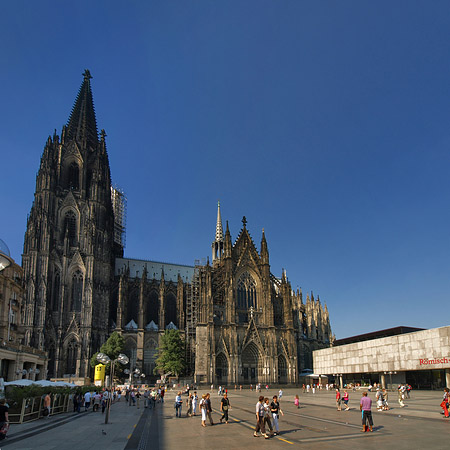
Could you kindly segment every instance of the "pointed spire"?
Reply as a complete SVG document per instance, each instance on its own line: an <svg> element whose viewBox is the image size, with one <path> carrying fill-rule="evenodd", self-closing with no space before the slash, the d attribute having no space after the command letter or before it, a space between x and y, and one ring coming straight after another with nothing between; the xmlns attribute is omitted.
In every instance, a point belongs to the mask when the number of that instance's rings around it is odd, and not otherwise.
<svg viewBox="0 0 450 450"><path fill-rule="evenodd" d="M262 231L261 248L261 249L260 253L263 265L264 264L268 264L268 260L269 258L267 242L265 236L265 232L263 227Z"/></svg>
<svg viewBox="0 0 450 450"><path fill-rule="evenodd" d="M96 120L90 81L91 77L89 70L86 69L84 73L83 72L84 79L77 96L67 126L67 139L74 139L88 147L95 147L98 143L98 136Z"/></svg>
<svg viewBox="0 0 450 450"><path fill-rule="evenodd" d="M221 215L220 206L220 201L218 201L217 219L215 237L215 241L218 242L222 242L223 240L223 231Z"/></svg>
<svg viewBox="0 0 450 450"><path fill-rule="evenodd" d="M230 233L228 221L226 221L226 230L225 234L224 251L224 257L231 257L231 252L232 246L231 235Z"/></svg>

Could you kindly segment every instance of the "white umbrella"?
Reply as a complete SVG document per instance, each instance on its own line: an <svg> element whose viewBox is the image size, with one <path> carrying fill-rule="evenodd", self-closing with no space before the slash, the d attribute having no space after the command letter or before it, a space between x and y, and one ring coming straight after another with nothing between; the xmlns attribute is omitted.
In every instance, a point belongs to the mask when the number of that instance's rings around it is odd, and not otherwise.
<svg viewBox="0 0 450 450"><path fill-rule="evenodd" d="M52 382L47 380L37 380L39 381L35 381L34 384L44 387L51 387L56 385Z"/></svg>
<svg viewBox="0 0 450 450"><path fill-rule="evenodd" d="M15 386L29 386L35 383L31 380L23 379L19 380L15 380L15 381L4 382L5 386L10 386L8 385Z"/></svg>

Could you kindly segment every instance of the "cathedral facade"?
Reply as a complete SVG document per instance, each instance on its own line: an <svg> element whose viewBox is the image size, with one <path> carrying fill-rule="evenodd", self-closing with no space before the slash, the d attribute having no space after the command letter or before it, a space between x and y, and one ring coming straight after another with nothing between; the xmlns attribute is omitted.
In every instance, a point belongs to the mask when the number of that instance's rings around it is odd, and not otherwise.
<svg viewBox="0 0 450 450"><path fill-rule="evenodd" d="M67 124L59 137L56 133L46 141L36 182L35 198L27 222L22 263L26 290L24 311L25 323L25 344L49 351L48 376L59 377L69 375L84 377L91 375L89 359L115 330L125 337L125 352L130 358L132 368L137 367L151 380L160 339L166 329L180 329L186 343L187 375L199 383L295 383L303 371L312 369L312 350L329 346L332 340L328 310L310 293L304 303L301 291L293 292L285 271L278 277L271 273L268 245L263 229L259 250L253 242L244 216L241 229L234 243L227 223L224 234L219 204L211 260L189 266L123 258L123 204L120 192L112 187L104 130L98 136L89 71L85 71L83 81Z"/></svg>

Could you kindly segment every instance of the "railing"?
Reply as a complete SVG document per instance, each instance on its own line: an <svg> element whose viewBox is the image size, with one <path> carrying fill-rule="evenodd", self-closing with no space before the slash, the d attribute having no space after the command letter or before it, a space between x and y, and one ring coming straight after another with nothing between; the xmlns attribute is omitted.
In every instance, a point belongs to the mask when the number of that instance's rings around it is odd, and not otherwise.
<svg viewBox="0 0 450 450"><path fill-rule="evenodd" d="M9 412L9 419L10 423L19 424L32 421L37 420L44 416L43 413L44 410L43 405L43 397L35 397L23 399L21 404L17 404L10 407ZM70 394L56 394L52 396L51 401L50 415L55 415L68 412L70 405Z"/></svg>

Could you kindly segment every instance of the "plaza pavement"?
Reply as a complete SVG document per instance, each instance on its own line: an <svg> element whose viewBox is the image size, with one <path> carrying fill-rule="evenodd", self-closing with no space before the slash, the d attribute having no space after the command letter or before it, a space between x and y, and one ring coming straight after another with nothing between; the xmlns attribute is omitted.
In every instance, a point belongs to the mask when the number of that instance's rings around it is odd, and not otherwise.
<svg viewBox="0 0 450 450"><path fill-rule="evenodd" d="M439 408L442 396L441 391L413 391L410 399L405 402L405 409L398 406L396 393L390 393L389 403L392 409L386 412L377 412L373 401L374 433L361 433L361 414L359 410L359 401L362 391L350 392L350 411L336 411L333 391L318 391L314 394L302 394L300 389L285 389L281 403L285 416L280 418L280 435L267 440L253 437L253 429L255 420L254 409L259 393L247 389L242 391L231 389L229 395L232 407L229 424L220 424L218 411L220 398L214 391L212 399L214 426L201 427L201 417L186 417L186 406L183 404L183 418L175 418L174 401L176 391L168 391L164 405L158 404L155 410L127 406L123 401L112 405L110 424L105 425L102 413L91 413L76 415L57 416L28 424L12 426L7 440L0 443L1 448L26 450L31 449L61 450L72 449L155 449L248 449L301 447L307 449L378 449L382 448L409 449L448 449L450 445L450 419L444 419ZM268 393L264 389L261 394L271 398L279 389L270 389ZM296 408L293 403L295 393L300 395L300 409ZM36 433L26 439L18 440L27 433ZM207 391L198 390L199 397ZM375 395L373 391L370 395L374 401ZM67 422L58 425L58 421ZM50 429L44 428L57 425Z"/></svg>

